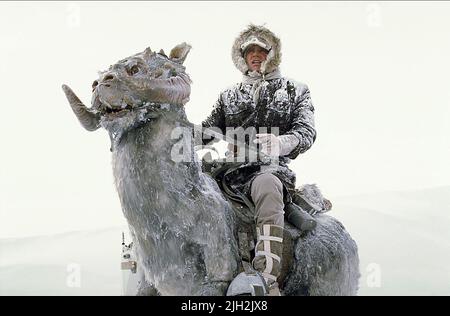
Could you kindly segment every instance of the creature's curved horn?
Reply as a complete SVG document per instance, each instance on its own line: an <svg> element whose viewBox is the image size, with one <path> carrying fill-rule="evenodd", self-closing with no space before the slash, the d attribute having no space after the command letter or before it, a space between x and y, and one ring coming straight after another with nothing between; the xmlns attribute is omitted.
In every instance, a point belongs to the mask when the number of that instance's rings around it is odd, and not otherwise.
<svg viewBox="0 0 450 316"><path fill-rule="evenodd" d="M135 85L139 87L144 90L147 90L148 101L153 102L165 102L167 103L184 105L189 99L191 89L190 87L191 81L189 77L186 73L180 73L176 76L165 79L149 79L135 80Z"/></svg>
<svg viewBox="0 0 450 316"><path fill-rule="evenodd" d="M75 94L71 89L71 88L66 85L62 85L62 88L68 100L73 111L77 117L79 121L84 128L89 131L93 131L97 130L100 126L100 119L99 115L94 113L83 104L82 102Z"/></svg>

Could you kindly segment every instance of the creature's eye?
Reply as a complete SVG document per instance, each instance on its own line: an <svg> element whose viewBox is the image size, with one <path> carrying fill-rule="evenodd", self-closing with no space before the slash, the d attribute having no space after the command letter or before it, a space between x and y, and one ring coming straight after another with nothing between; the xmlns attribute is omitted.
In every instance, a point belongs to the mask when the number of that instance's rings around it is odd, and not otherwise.
<svg viewBox="0 0 450 316"><path fill-rule="evenodd" d="M128 69L128 74L130 75L134 75L139 72L139 67L136 65L132 66L132 67Z"/></svg>
<svg viewBox="0 0 450 316"><path fill-rule="evenodd" d="M169 72L169 76L172 77L177 76L177 72L176 69L171 69Z"/></svg>
<svg viewBox="0 0 450 316"><path fill-rule="evenodd" d="M95 80L92 85L92 88L93 92L98 85L98 81L96 80Z"/></svg>

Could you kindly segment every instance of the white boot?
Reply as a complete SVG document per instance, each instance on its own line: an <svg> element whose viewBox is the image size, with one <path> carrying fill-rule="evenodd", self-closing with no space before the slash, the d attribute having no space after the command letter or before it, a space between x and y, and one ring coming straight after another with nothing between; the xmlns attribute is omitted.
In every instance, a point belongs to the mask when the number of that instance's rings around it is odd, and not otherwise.
<svg viewBox="0 0 450 316"><path fill-rule="evenodd" d="M281 271L281 260L283 249L283 227L275 225L266 224L259 227L257 227L257 243L255 249L255 257L252 262L253 268L262 274L268 286L269 296L281 296L277 279Z"/></svg>

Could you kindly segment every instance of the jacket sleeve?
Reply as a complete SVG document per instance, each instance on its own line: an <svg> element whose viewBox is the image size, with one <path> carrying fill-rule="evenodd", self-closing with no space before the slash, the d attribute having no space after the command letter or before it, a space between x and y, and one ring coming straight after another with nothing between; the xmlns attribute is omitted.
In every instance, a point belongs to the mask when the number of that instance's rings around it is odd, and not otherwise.
<svg viewBox="0 0 450 316"><path fill-rule="evenodd" d="M299 154L307 151L313 144L316 138L316 133L314 119L314 107L312 103L308 86L303 84L296 88L296 95L294 101L295 102L291 118L291 129L285 134L290 134L295 135L299 140L299 144L286 156L291 159L295 159Z"/></svg>
<svg viewBox="0 0 450 316"><path fill-rule="evenodd" d="M222 94L221 93L213 108L213 109L209 116L202 122L202 131L206 128L211 128L220 129L223 135L225 132L225 116L223 107ZM215 139L204 134L202 140L203 146L213 141Z"/></svg>

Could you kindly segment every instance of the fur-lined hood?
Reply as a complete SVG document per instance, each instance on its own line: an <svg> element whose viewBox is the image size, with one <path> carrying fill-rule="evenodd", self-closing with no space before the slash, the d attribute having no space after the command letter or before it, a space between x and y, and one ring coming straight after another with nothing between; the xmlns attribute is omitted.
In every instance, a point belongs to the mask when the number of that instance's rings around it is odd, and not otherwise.
<svg viewBox="0 0 450 316"><path fill-rule="evenodd" d="M236 39L232 48L232 59L235 65L243 74L247 74L248 67L244 58L242 55L241 46L244 43L252 36L256 36L258 39L262 39L262 41L268 43L271 47L266 61L262 63L261 68L261 73L266 74L270 73L277 69L281 62L281 43L279 38L272 32L268 29L263 26L259 26L251 24L248 28L241 32L239 36Z"/></svg>

